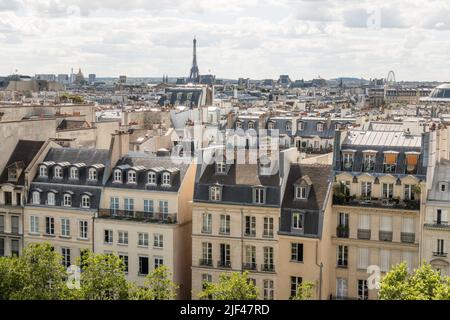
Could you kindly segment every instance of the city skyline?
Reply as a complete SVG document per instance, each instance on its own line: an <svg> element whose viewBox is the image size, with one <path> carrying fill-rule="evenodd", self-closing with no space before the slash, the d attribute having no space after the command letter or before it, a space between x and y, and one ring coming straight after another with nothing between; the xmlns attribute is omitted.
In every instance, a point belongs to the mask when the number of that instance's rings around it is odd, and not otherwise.
<svg viewBox="0 0 450 320"><path fill-rule="evenodd" d="M6 75L15 72L32 75L42 73L69 73L70 69L81 67L85 74L94 73L104 77L117 77L120 73L132 77L156 77L166 73L171 77L188 76L192 58L192 38L196 35L198 42L198 62L200 74L214 73L218 78L234 79L240 77L257 79L276 78L281 74L289 74L292 79L330 78L341 77L384 78L389 70L394 70L398 80L449 81L450 60L448 54L450 47L450 4L440 0L427 3L415 0L401 1L338 1L334 0L300 1L287 0L217 1L213 4L206 1L162 1L151 3L134 0L125 4L115 1L91 1L77 0L67 1L45 0L41 1L15 0L0 2L0 42L4 48L0 54L0 73Z"/></svg>

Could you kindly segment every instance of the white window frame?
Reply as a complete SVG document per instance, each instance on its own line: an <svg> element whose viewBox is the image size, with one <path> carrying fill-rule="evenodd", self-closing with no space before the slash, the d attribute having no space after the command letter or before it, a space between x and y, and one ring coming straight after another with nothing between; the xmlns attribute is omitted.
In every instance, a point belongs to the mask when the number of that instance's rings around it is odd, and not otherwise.
<svg viewBox="0 0 450 320"><path fill-rule="evenodd" d="M217 186L211 186L210 189L210 201L221 201L221 191L222 193L221 187Z"/></svg>
<svg viewBox="0 0 450 320"><path fill-rule="evenodd" d="M88 221L86 220L79 220L79 224L78 222L79 228L79 238L82 239L88 239Z"/></svg>
<svg viewBox="0 0 450 320"><path fill-rule="evenodd" d="M67 207L71 207L72 205L72 195L71 195L67 193L66 192L63 196L63 206Z"/></svg>
<svg viewBox="0 0 450 320"><path fill-rule="evenodd" d="M81 203L82 208L90 208L91 206L91 197L88 195L82 195L82 205Z"/></svg>
<svg viewBox="0 0 450 320"><path fill-rule="evenodd" d="M48 170L47 166L43 165L42 164L39 168L39 177L48 177Z"/></svg>
<svg viewBox="0 0 450 320"><path fill-rule="evenodd" d="M113 182L116 183L122 183L122 171L119 169L115 169L114 172Z"/></svg>
<svg viewBox="0 0 450 320"><path fill-rule="evenodd" d="M165 171L162 175L162 185L165 186L170 186L171 184L171 177L170 173L166 172Z"/></svg>
<svg viewBox="0 0 450 320"><path fill-rule="evenodd" d="M47 205L51 206L55 206L56 204L56 196L54 192L48 192L47 195Z"/></svg>
<svg viewBox="0 0 450 320"><path fill-rule="evenodd" d="M266 196L265 188L254 188L254 203L257 204L265 204Z"/></svg>
<svg viewBox="0 0 450 320"><path fill-rule="evenodd" d="M324 128L324 124L320 122L318 124L317 122L316 128L317 132L323 132Z"/></svg>
<svg viewBox="0 0 450 320"><path fill-rule="evenodd" d="M139 232L138 235L138 246L141 247L148 247L149 241L149 234L146 232Z"/></svg>
<svg viewBox="0 0 450 320"><path fill-rule="evenodd" d="M128 245L128 231L119 230L118 233L118 244L121 245Z"/></svg>
<svg viewBox="0 0 450 320"><path fill-rule="evenodd" d="M164 248L164 238L163 234L155 233L153 238L153 247L156 248Z"/></svg>
<svg viewBox="0 0 450 320"><path fill-rule="evenodd" d="M216 173L219 174L225 174L226 172L226 164L223 162L216 162Z"/></svg>
<svg viewBox="0 0 450 320"><path fill-rule="evenodd" d="M304 214L299 212L296 212L292 214L292 228L298 230L303 230L304 228Z"/></svg>
<svg viewBox="0 0 450 320"><path fill-rule="evenodd" d="M78 180L79 176L79 172L78 168L74 167L71 167L69 171L70 173L70 179Z"/></svg>
<svg viewBox="0 0 450 320"><path fill-rule="evenodd" d="M127 183L134 184L138 183L137 182L137 172L133 170L129 170L127 176Z"/></svg>
<svg viewBox="0 0 450 320"><path fill-rule="evenodd" d="M32 216L34 215L30 216L30 233L37 234L39 234L39 216Z"/></svg>
<svg viewBox="0 0 450 320"><path fill-rule="evenodd" d="M157 176L155 172L151 171L149 173L148 171L147 178L147 184L152 185L156 185L157 183Z"/></svg>
<svg viewBox="0 0 450 320"><path fill-rule="evenodd" d="M97 181L97 169L94 168L90 168L88 172L88 180L93 181Z"/></svg>
<svg viewBox="0 0 450 320"><path fill-rule="evenodd" d="M54 171L54 178L57 179L62 179L63 177L63 171L62 167L58 166L55 166Z"/></svg>
<svg viewBox="0 0 450 320"><path fill-rule="evenodd" d="M295 189L295 198L301 200L303 200L307 198L306 195L306 187L302 186L296 186Z"/></svg>
<svg viewBox="0 0 450 320"><path fill-rule="evenodd" d="M61 218L61 236L64 237L70 237L70 220L67 218Z"/></svg>
<svg viewBox="0 0 450 320"><path fill-rule="evenodd" d="M33 191L32 196L32 203L35 204L40 204L40 192L38 191Z"/></svg>

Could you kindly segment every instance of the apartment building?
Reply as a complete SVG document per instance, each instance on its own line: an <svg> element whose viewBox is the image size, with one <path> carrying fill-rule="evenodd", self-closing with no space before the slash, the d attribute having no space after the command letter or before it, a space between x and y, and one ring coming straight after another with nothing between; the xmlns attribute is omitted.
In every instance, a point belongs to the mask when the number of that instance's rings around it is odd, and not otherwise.
<svg viewBox="0 0 450 320"><path fill-rule="evenodd" d="M6 163L6 165L0 176L0 256L4 256L19 255L23 246L23 212L24 204L26 197L26 188L29 183L29 172L33 165L34 159L47 147L48 143L41 141L19 140Z"/></svg>
<svg viewBox="0 0 450 320"><path fill-rule="evenodd" d="M368 266L374 265L379 267L382 275L395 265L405 260L411 270L419 264L419 251L421 220L424 210L425 181L429 159L430 133L424 133L420 135L412 135L407 132L365 131L349 130L336 132L334 162L335 181L333 189L332 246L330 253L335 260L331 282L333 298L344 299L377 299L377 290L369 290L367 281L368 275L367 270Z"/></svg>
<svg viewBox="0 0 450 320"><path fill-rule="evenodd" d="M104 187L104 191L99 212L95 219L94 238L94 251L98 253L116 253L122 258L126 267L127 279L143 286L147 273L161 265L167 266L173 275L172 280L181 287L177 298L186 299L190 297L191 281L190 265L191 257L191 244L190 239L192 216L191 205L196 167L190 163L190 159L177 159L167 156L151 156L144 153L131 152L122 156L113 167Z"/></svg>
<svg viewBox="0 0 450 320"><path fill-rule="evenodd" d="M299 284L305 281L314 283L313 299L327 299L330 291L329 282L330 266L334 259L330 259L329 251L331 250L331 237L330 228L332 208L331 181L331 166L319 164L291 164L282 201L278 238L277 283L277 298L286 300L295 295Z"/></svg>
<svg viewBox="0 0 450 320"><path fill-rule="evenodd" d="M29 195L24 211L24 244L38 242L48 242L62 255L63 259L62 263L67 267L77 262L77 258L87 249L93 249L93 234L94 230L93 219L98 210L102 193L103 177L105 170L105 165L109 158L109 151L100 149L85 149L63 148L59 147L50 149L43 160L37 164L37 172L29 187Z"/></svg>

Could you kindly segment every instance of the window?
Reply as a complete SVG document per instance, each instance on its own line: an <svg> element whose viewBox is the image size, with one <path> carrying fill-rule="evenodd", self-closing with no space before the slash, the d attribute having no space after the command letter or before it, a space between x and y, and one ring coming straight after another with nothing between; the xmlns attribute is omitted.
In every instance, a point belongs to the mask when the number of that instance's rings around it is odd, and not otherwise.
<svg viewBox="0 0 450 320"><path fill-rule="evenodd" d="M256 217L254 216L245 216L245 236L256 236Z"/></svg>
<svg viewBox="0 0 450 320"><path fill-rule="evenodd" d="M41 165L39 168L39 176L42 177L48 177L48 170L46 166L45 165Z"/></svg>
<svg viewBox="0 0 450 320"><path fill-rule="evenodd" d="M16 182L17 180L17 169L15 168L8 168L8 181L11 182Z"/></svg>
<svg viewBox="0 0 450 320"><path fill-rule="evenodd" d="M64 194L63 199L63 204L64 206L68 206L68 207L72 206L72 196L69 194Z"/></svg>
<svg viewBox="0 0 450 320"><path fill-rule="evenodd" d="M138 233L138 246L148 247L149 238L148 233Z"/></svg>
<svg viewBox="0 0 450 320"><path fill-rule="evenodd" d="M19 240L13 239L11 239L11 256L19 256Z"/></svg>
<svg viewBox="0 0 450 320"><path fill-rule="evenodd" d="M264 217L264 224L263 237L271 238L273 237L274 221L273 217Z"/></svg>
<svg viewBox="0 0 450 320"><path fill-rule="evenodd" d="M447 218L447 210L437 209L436 218L436 224L442 225L440 224L446 225L448 223Z"/></svg>
<svg viewBox="0 0 450 320"><path fill-rule="evenodd" d="M296 296L297 295L297 291L298 287L302 284L302 277L292 276L291 277L291 289L290 296L291 298Z"/></svg>
<svg viewBox="0 0 450 320"><path fill-rule="evenodd" d="M161 234L154 234L154 242L153 246L156 248L163 248L164 245L163 240L163 235Z"/></svg>
<svg viewBox="0 0 450 320"><path fill-rule="evenodd" d="M131 170L129 171L128 172L128 183L136 183L137 181L137 176L136 171Z"/></svg>
<svg viewBox="0 0 450 320"><path fill-rule="evenodd" d="M222 244L224 243L220 244L220 259L219 263L220 267L224 267L228 268L231 267L230 248L230 244Z"/></svg>
<svg viewBox="0 0 450 320"><path fill-rule="evenodd" d="M220 201L221 199L221 187L217 186L214 186L210 187L210 200L213 201Z"/></svg>
<svg viewBox="0 0 450 320"><path fill-rule="evenodd" d="M220 216L220 234L225 234L229 235L230 233L230 215L226 215L222 214Z"/></svg>
<svg viewBox="0 0 450 320"><path fill-rule="evenodd" d="M45 218L46 226L46 234L49 235L54 235L54 218L52 217L47 217Z"/></svg>
<svg viewBox="0 0 450 320"><path fill-rule="evenodd" d="M248 124L248 129L254 129L254 122L253 121L249 121Z"/></svg>
<svg viewBox="0 0 450 320"><path fill-rule="evenodd" d="M274 270L273 255L273 247L264 247L263 250L263 257L264 259L263 270L269 271L273 271Z"/></svg>
<svg viewBox="0 0 450 320"><path fill-rule="evenodd" d="M337 264L339 267L347 267L348 249L348 247L343 245L339 245L338 247L338 251Z"/></svg>
<svg viewBox="0 0 450 320"><path fill-rule="evenodd" d="M56 201L55 200L55 193L51 192L50 191L47 195L47 205L54 206Z"/></svg>
<svg viewBox="0 0 450 320"><path fill-rule="evenodd" d="M156 173L154 172L148 172L148 184L155 185L157 184L156 175Z"/></svg>
<svg viewBox="0 0 450 320"><path fill-rule="evenodd" d="M202 216L202 233L211 233L212 231L212 215L209 213L203 213Z"/></svg>
<svg viewBox="0 0 450 320"><path fill-rule="evenodd" d="M317 123L317 130L318 132L322 132L324 127L323 123Z"/></svg>
<svg viewBox="0 0 450 320"><path fill-rule="evenodd" d="M301 243L291 243L291 261L298 262L303 262L303 244Z"/></svg>
<svg viewBox="0 0 450 320"><path fill-rule="evenodd" d="M62 262L63 266L66 266L64 267L69 268L71 265L71 252L70 248L63 248L65 247L61 248Z"/></svg>
<svg viewBox="0 0 450 320"><path fill-rule="evenodd" d="M359 256L358 265L358 269L365 270L366 270L368 266L369 254L369 249L367 248L359 248Z"/></svg>
<svg viewBox="0 0 450 320"><path fill-rule="evenodd" d="M30 216L30 233L35 233L35 234L39 233L39 217L37 216Z"/></svg>
<svg viewBox="0 0 450 320"><path fill-rule="evenodd" d="M127 273L128 273L129 269L129 260L128 255L119 254L119 257L122 261L124 265L124 272Z"/></svg>
<svg viewBox="0 0 450 320"><path fill-rule="evenodd" d="M149 258L144 256L139 256L139 270L138 275L147 275L149 271Z"/></svg>
<svg viewBox="0 0 450 320"><path fill-rule="evenodd" d="M367 280L358 280L358 300L368 300L368 289Z"/></svg>
<svg viewBox="0 0 450 320"><path fill-rule="evenodd" d="M388 250L380 249L380 268L381 272L385 272L389 271L390 267L390 251Z"/></svg>
<svg viewBox="0 0 450 320"><path fill-rule="evenodd" d="M83 195L82 198L82 208L90 208L90 196L87 195Z"/></svg>
<svg viewBox="0 0 450 320"><path fill-rule="evenodd" d="M265 189L263 188L255 188L254 191L254 202L257 204L264 204L265 202Z"/></svg>
<svg viewBox="0 0 450 320"><path fill-rule="evenodd" d="M154 257L154 268L157 269L159 267L164 265L164 261L162 257Z"/></svg>
<svg viewBox="0 0 450 320"><path fill-rule="evenodd" d="M383 183L382 186L382 194L383 198L393 199L393 184Z"/></svg>
<svg viewBox="0 0 450 320"><path fill-rule="evenodd" d="M242 124L239 120L238 122L237 120L236 125L237 130L238 128L242 128Z"/></svg>
<svg viewBox="0 0 450 320"><path fill-rule="evenodd" d="M169 186L170 186L171 182L170 175L170 173L165 172L164 174L163 172L162 179L162 185Z"/></svg>
<svg viewBox="0 0 450 320"><path fill-rule="evenodd" d="M297 125L298 125L298 129L299 131L303 131L304 129L304 123L302 122L298 122Z"/></svg>
<svg viewBox="0 0 450 320"><path fill-rule="evenodd" d="M224 174L226 171L226 164L223 162L217 162L216 165L216 173L219 174Z"/></svg>
<svg viewBox="0 0 450 320"><path fill-rule="evenodd" d="M134 213L134 199L129 198L125 198L124 201L124 209L128 215L133 215Z"/></svg>
<svg viewBox="0 0 450 320"><path fill-rule="evenodd" d="M353 153L343 153L343 166L344 170L351 170L353 167Z"/></svg>
<svg viewBox="0 0 450 320"><path fill-rule="evenodd" d="M413 252L409 251L403 251L402 254L402 261L406 262L406 263L408 267L408 272L409 272L414 269L413 260Z"/></svg>
<svg viewBox="0 0 450 320"><path fill-rule="evenodd" d="M22 202L21 198L22 199L21 193L16 193L16 202L17 206L21 206Z"/></svg>
<svg viewBox="0 0 450 320"><path fill-rule="evenodd" d="M419 156L418 154L410 153L406 153L406 173L408 174L412 174L416 173L418 165Z"/></svg>
<svg viewBox="0 0 450 320"><path fill-rule="evenodd" d="M144 200L144 213L151 216L154 212L154 201L152 200Z"/></svg>
<svg viewBox="0 0 450 320"><path fill-rule="evenodd" d="M97 179L97 170L94 168L90 168L88 172L88 179L92 181L96 181Z"/></svg>
<svg viewBox="0 0 450 320"><path fill-rule="evenodd" d="M80 220L79 223L79 238L82 239L88 239L88 221L86 220Z"/></svg>
<svg viewBox="0 0 450 320"><path fill-rule="evenodd" d="M247 269L256 269L256 247L252 245L246 245L245 248L245 259L244 268Z"/></svg>
<svg viewBox="0 0 450 320"><path fill-rule="evenodd" d="M70 220L66 218L62 218L61 221L61 236L65 237L69 237L70 235Z"/></svg>
<svg viewBox="0 0 450 320"><path fill-rule="evenodd" d="M113 244L113 230L107 229L105 229L104 232L104 243L107 244Z"/></svg>
<svg viewBox="0 0 450 320"><path fill-rule="evenodd" d="M40 192L36 191L35 190L32 194L32 203L35 204L40 204Z"/></svg>
<svg viewBox="0 0 450 320"><path fill-rule="evenodd" d="M19 216L11 216L11 233L15 234L19 234Z"/></svg>
<svg viewBox="0 0 450 320"><path fill-rule="evenodd" d="M374 170L375 164L375 154L371 153L369 154L368 153L364 154L363 170L367 172L370 172Z"/></svg>
<svg viewBox="0 0 450 320"><path fill-rule="evenodd" d="M202 274L202 288L203 290L206 289L206 284L208 283L212 283L212 275L210 274ZM209 297L209 299L212 299L212 297Z"/></svg>
<svg viewBox="0 0 450 320"><path fill-rule="evenodd" d="M122 182L122 174L121 170L118 169L114 171L114 178L113 182L120 183Z"/></svg>
<svg viewBox="0 0 450 320"><path fill-rule="evenodd" d="M364 197L371 197L372 185L372 183L370 182L361 182L361 195Z"/></svg>
<svg viewBox="0 0 450 320"><path fill-rule="evenodd" d="M292 130L292 126L291 122L287 121L289 122L286 122L285 130L287 131L291 131Z"/></svg>
<svg viewBox="0 0 450 320"><path fill-rule="evenodd" d="M111 214L115 214L118 213L119 207L119 198L115 197L111 197L110 200L110 208Z"/></svg>
<svg viewBox="0 0 450 320"><path fill-rule="evenodd" d="M440 182L439 185L439 191L441 192L445 192L447 188L447 184L444 182Z"/></svg>
<svg viewBox="0 0 450 320"><path fill-rule="evenodd" d="M159 212L163 214L164 217L166 217L168 213L168 201L164 200L160 200L159 203Z"/></svg>
<svg viewBox="0 0 450 320"><path fill-rule="evenodd" d="M442 239L437 239L437 255L441 256L444 255L444 240Z"/></svg>
<svg viewBox="0 0 450 320"><path fill-rule="evenodd" d="M71 167L70 170L70 179L78 179L78 169L75 167Z"/></svg>
<svg viewBox="0 0 450 320"><path fill-rule="evenodd" d="M203 265L212 265L212 244L209 242L202 242L202 258L200 264Z"/></svg>
<svg viewBox="0 0 450 320"><path fill-rule="evenodd" d="M275 123L273 121L269 121L268 124L268 129L271 130L275 128Z"/></svg>
<svg viewBox="0 0 450 320"><path fill-rule="evenodd" d="M392 152L390 153L385 153L384 156L384 172L387 173L395 173L396 169L397 159L397 153Z"/></svg>
<svg viewBox="0 0 450 320"><path fill-rule="evenodd" d="M306 187L295 187L295 198L298 199L306 199Z"/></svg>
<svg viewBox="0 0 450 320"><path fill-rule="evenodd" d="M5 223L5 217L4 215L0 215L0 232L3 233L4 233Z"/></svg>
<svg viewBox="0 0 450 320"><path fill-rule="evenodd" d="M411 184L405 184L404 187L404 199L409 200L414 200L414 194L413 189Z"/></svg>
<svg viewBox="0 0 450 320"><path fill-rule="evenodd" d="M292 218L292 228L295 229L301 230L303 229L303 225L304 215L301 213L293 213Z"/></svg>
<svg viewBox="0 0 450 320"><path fill-rule="evenodd" d="M271 280L265 279L263 282L263 294L264 300L273 300L274 298L274 284L273 280Z"/></svg>
<svg viewBox="0 0 450 320"><path fill-rule="evenodd" d="M63 171L61 167L57 166L54 169L54 178L60 179L63 178Z"/></svg>
<svg viewBox="0 0 450 320"><path fill-rule="evenodd" d="M403 233L414 234L415 232L415 222L414 218L410 217L403 217L402 220L402 231Z"/></svg>
<svg viewBox="0 0 450 320"><path fill-rule="evenodd" d="M126 231L119 231L118 234L118 244L124 245L128 245L128 232ZM147 236L147 246L148 244L148 234Z"/></svg>
<svg viewBox="0 0 450 320"><path fill-rule="evenodd" d="M343 278L337 278L336 291L336 295L338 299L343 299L347 298L347 287L348 289L347 283L347 279Z"/></svg>
<svg viewBox="0 0 450 320"><path fill-rule="evenodd" d="M4 238L0 238L0 257L6 256L5 255L5 240Z"/></svg>

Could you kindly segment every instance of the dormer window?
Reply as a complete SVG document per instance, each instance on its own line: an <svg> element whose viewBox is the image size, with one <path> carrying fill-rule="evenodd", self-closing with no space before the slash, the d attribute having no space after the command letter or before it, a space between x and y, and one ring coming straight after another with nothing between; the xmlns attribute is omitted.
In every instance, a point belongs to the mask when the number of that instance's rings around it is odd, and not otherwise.
<svg viewBox="0 0 450 320"><path fill-rule="evenodd" d="M39 176L42 177L48 177L48 170L46 166L45 165L41 165L39 168Z"/></svg>
<svg viewBox="0 0 450 320"><path fill-rule="evenodd" d="M446 192L447 190L447 183L443 182L440 182L439 185L439 191L442 192Z"/></svg>
<svg viewBox="0 0 450 320"><path fill-rule="evenodd" d="M216 173L219 174L225 174L226 170L226 164L223 162L217 162L216 165Z"/></svg>
<svg viewBox="0 0 450 320"><path fill-rule="evenodd" d="M32 194L32 203L35 204L40 204L40 192L38 191L34 191Z"/></svg>
<svg viewBox="0 0 450 320"><path fill-rule="evenodd" d="M78 168L74 167L71 167L70 170L70 179L78 179Z"/></svg>
<svg viewBox="0 0 450 320"><path fill-rule="evenodd" d="M54 206L56 201L55 200L55 193L53 192L49 192L47 195L47 205Z"/></svg>
<svg viewBox="0 0 450 320"><path fill-rule="evenodd" d="M63 178L63 172L61 167L57 166L54 169L54 178L60 179Z"/></svg>
<svg viewBox="0 0 450 320"><path fill-rule="evenodd" d="M128 172L128 183L135 183L137 182L137 178L136 171L131 170L129 171Z"/></svg>
<svg viewBox="0 0 450 320"><path fill-rule="evenodd" d="M291 131L292 129L292 124L289 120L287 123L286 121L286 126L285 127L286 131Z"/></svg>
<svg viewBox="0 0 450 320"><path fill-rule="evenodd" d="M317 123L317 124L316 128L318 132L322 132L324 128L324 124L322 123Z"/></svg>
<svg viewBox="0 0 450 320"><path fill-rule="evenodd" d="M165 172L164 174L163 172L162 179L162 185L169 186L170 186L171 182L170 179L171 181L170 177L170 173Z"/></svg>
<svg viewBox="0 0 450 320"><path fill-rule="evenodd" d="M370 172L374 170L375 166L375 152L362 152L364 153L363 158L363 170L366 172Z"/></svg>
<svg viewBox="0 0 450 320"><path fill-rule="evenodd" d="M120 183L122 182L122 171L118 169L117 168L114 172L114 177L113 182Z"/></svg>
<svg viewBox="0 0 450 320"><path fill-rule="evenodd" d="M340 130L341 126L341 124L337 123L335 125L335 130Z"/></svg>
<svg viewBox="0 0 450 320"><path fill-rule="evenodd" d="M63 206L70 207L72 206L72 196L69 194L64 194L63 199Z"/></svg>
<svg viewBox="0 0 450 320"><path fill-rule="evenodd" d="M11 182L16 182L17 180L17 168L13 167L14 168L9 168L8 171L8 181Z"/></svg>
<svg viewBox="0 0 450 320"><path fill-rule="evenodd" d="M241 129L242 127L242 123L239 121L237 121L236 124L236 128L237 128Z"/></svg>
<svg viewBox="0 0 450 320"><path fill-rule="evenodd" d="M156 185L157 182L156 177L156 173L154 172L148 172L148 184L155 185Z"/></svg>
<svg viewBox="0 0 450 320"><path fill-rule="evenodd" d="M82 198L82 202L81 204L82 208L90 208L90 196L88 195L83 195Z"/></svg>
<svg viewBox="0 0 450 320"><path fill-rule="evenodd" d="M409 174L413 174L417 173L419 154L420 153L412 152L407 152L405 153L406 157L406 173Z"/></svg>
<svg viewBox="0 0 450 320"><path fill-rule="evenodd" d="M298 213L293 213L292 218L292 228L298 230L303 230L304 226L304 215L301 213L300 213L296 212Z"/></svg>
<svg viewBox="0 0 450 320"><path fill-rule="evenodd" d="M353 152L347 152L343 153L343 169L346 170L352 170L353 166L354 156Z"/></svg>
<svg viewBox="0 0 450 320"><path fill-rule="evenodd" d="M88 179L92 181L96 181L97 179L97 170L94 168L90 168L88 172Z"/></svg>
<svg viewBox="0 0 450 320"><path fill-rule="evenodd" d="M384 172L387 173L395 173L396 169L397 160L397 156L398 152L393 151L391 152L385 152L384 155Z"/></svg>
<svg viewBox="0 0 450 320"><path fill-rule="evenodd" d="M295 187L295 198L298 199L305 199L307 198L306 187L302 186L299 186Z"/></svg>
<svg viewBox="0 0 450 320"><path fill-rule="evenodd" d="M220 186L211 186L210 189L210 200L213 201L221 201L221 191L222 191Z"/></svg>
<svg viewBox="0 0 450 320"><path fill-rule="evenodd" d="M269 121L268 124L268 129L271 130L275 128L275 123L271 121Z"/></svg>
<svg viewBox="0 0 450 320"><path fill-rule="evenodd" d="M249 121L248 124L248 129L254 129L254 122L253 121Z"/></svg>
<svg viewBox="0 0 450 320"><path fill-rule="evenodd" d="M265 189L263 188L254 188L254 203L257 204L264 204L265 202Z"/></svg>
<svg viewBox="0 0 450 320"><path fill-rule="evenodd" d="M298 124L298 129L299 131L303 131L304 129L304 123L302 122L298 122L297 126Z"/></svg>

